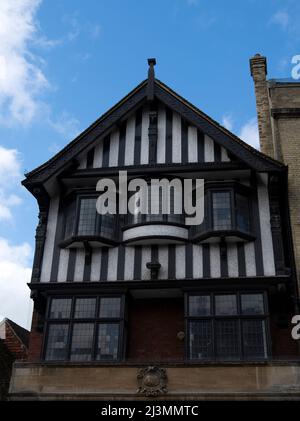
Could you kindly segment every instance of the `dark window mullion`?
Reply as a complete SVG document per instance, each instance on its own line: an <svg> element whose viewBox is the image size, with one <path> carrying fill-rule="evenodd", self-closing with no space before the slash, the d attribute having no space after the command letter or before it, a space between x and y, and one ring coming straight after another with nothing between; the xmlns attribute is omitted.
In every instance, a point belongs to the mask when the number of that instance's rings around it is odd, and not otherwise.
<svg viewBox="0 0 300 421"><path fill-rule="evenodd" d="M94 326L93 331L92 347L91 350L91 360L94 361L96 360L96 346L98 331L98 322L94 320L93 325Z"/></svg>
<svg viewBox="0 0 300 421"><path fill-rule="evenodd" d="M103 215L98 213L97 210L98 209L95 209L96 213L95 224L95 230L94 234L97 235L101 235L101 231L102 219Z"/></svg>
<svg viewBox="0 0 300 421"><path fill-rule="evenodd" d="M217 352L217 343L216 320L215 318L212 318L212 322L213 334L212 339L213 337L213 359L216 361L218 359Z"/></svg>
<svg viewBox="0 0 300 421"><path fill-rule="evenodd" d="M186 317L185 316L184 323L186 335L185 338L185 359L188 360L190 359L190 338L189 323L189 319Z"/></svg>
<svg viewBox="0 0 300 421"><path fill-rule="evenodd" d="M42 359L45 360L46 360L46 355L48 343L49 334L49 330L50 322L46 321L45 324L45 328L43 337L42 354Z"/></svg>
<svg viewBox="0 0 300 421"><path fill-rule="evenodd" d="M100 307L100 303L101 297L99 296L97 296L96 302L95 315L94 334L93 342L92 359L95 361L97 359L98 341L99 322Z"/></svg>
<svg viewBox="0 0 300 421"><path fill-rule="evenodd" d="M268 295L266 291L265 291L261 294L263 294L264 312L265 315L269 315L268 297Z"/></svg>
<svg viewBox="0 0 300 421"><path fill-rule="evenodd" d="M75 305L76 297L73 296L72 299L71 311L70 315L69 326L68 336L67 349L67 360L70 360L71 356L71 350L73 331L73 322L75 309Z"/></svg>
<svg viewBox="0 0 300 421"><path fill-rule="evenodd" d="M244 352L243 335L243 322L241 318L238 318L238 332L239 350L239 359L242 360L244 359Z"/></svg>
<svg viewBox="0 0 300 421"><path fill-rule="evenodd" d="M80 216L80 212L81 200L82 198L79 196L77 196L76 199L75 215L74 228L74 235L78 235L79 220Z"/></svg>
<svg viewBox="0 0 300 421"><path fill-rule="evenodd" d="M231 228L236 230L237 228L237 218L236 211L237 213L236 202L236 197L234 189L230 189L232 190L229 190L230 194L230 198L231 214Z"/></svg>
<svg viewBox="0 0 300 421"><path fill-rule="evenodd" d="M266 346L267 358L273 357L272 356L272 338L270 328L270 317L269 315L264 318L264 319L266 335Z"/></svg>
<svg viewBox="0 0 300 421"><path fill-rule="evenodd" d="M125 352L124 347L124 320L123 320L119 322L119 332L118 345L118 349L117 360L122 360L124 357Z"/></svg>
<svg viewBox="0 0 300 421"><path fill-rule="evenodd" d="M208 204L209 202L208 211L208 225L210 230L212 230L214 229L213 214L213 196L211 190L209 190L208 193Z"/></svg>
<svg viewBox="0 0 300 421"><path fill-rule="evenodd" d="M240 292L238 292L236 293L237 299L237 313L238 315L242 315L241 304L241 296Z"/></svg>
<svg viewBox="0 0 300 421"><path fill-rule="evenodd" d="M216 358L216 346L215 329L215 324L214 320L215 310L215 304L214 295L212 292L210 295L211 317L211 321L212 336L212 359L215 360Z"/></svg>

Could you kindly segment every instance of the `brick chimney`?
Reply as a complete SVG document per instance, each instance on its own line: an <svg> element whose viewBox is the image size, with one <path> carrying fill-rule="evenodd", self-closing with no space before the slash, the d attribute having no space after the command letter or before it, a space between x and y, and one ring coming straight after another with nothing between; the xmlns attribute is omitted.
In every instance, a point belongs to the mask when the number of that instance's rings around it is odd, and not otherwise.
<svg viewBox="0 0 300 421"><path fill-rule="evenodd" d="M255 88L256 102L258 121L259 135L261 152L262 152L269 156L274 157L274 152L272 131L271 122L269 99L267 82L266 78L267 72L267 66L266 57L261 56L260 54L256 54L255 56L250 59L250 64L251 76L253 77Z"/></svg>

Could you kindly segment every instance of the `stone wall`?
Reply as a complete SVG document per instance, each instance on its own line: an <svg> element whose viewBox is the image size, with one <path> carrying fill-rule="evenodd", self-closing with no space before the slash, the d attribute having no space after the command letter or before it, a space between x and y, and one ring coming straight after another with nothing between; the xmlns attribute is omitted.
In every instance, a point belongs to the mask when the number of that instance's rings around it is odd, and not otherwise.
<svg viewBox="0 0 300 421"><path fill-rule="evenodd" d="M156 399L274 399L300 399L300 363L294 363L262 364L252 364L254 365L225 364L198 366L163 365L167 378L166 384L167 393L159 394ZM94 364L80 365L71 364L67 365L49 365L43 364L17 363L14 367L10 390L10 400L32 399L47 400L90 399L102 400L117 399L147 399L146 393L138 394L137 371L142 367L132 365L106 366Z"/></svg>
<svg viewBox="0 0 300 421"><path fill-rule="evenodd" d="M293 241L299 292L300 290L300 161L299 157L300 151L300 83L294 82L288 82L277 80L266 80L267 70L266 58L256 54L250 61L250 68L254 83L256 99L259 133L261 151L266 154L285 163L288 167L289 203Z"/></svg>

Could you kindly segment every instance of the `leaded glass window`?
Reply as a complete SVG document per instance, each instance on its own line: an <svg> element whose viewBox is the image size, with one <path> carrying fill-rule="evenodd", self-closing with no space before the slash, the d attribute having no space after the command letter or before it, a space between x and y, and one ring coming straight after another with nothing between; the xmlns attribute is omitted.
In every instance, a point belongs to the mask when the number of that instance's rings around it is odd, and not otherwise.
<svg viewBox="0 0 300 421"><path fill-rule="evenodd" d="M70 359L73 361L90 361L92 358L92 351L94 328L94 324L90 323L75 323L73 326L72 336L71 343L71 352Z"/></svg>
<svg viewBox="0 0 300 421"><path fill-rule="evenodd" d="M74 317L77 318L93 318L95 315L96 302L96 298L76 298L75 305L75 310Z"/></svg>
<svg viewBox="0 0 300 421"><path fill-rule="evenodd" d="M258 293L250 292L248 293L234 293L188 294L186 301L186 316L188 339L188 357L193 360L205 360L209 359L214 360L256 360L268 358L268 343L266 306L264 293Z"/></svg>
<svg viewBox="0 0 300 421"><path fill-rule="evenodd" d="M267 357L266 336L266 330L264 321L260 320L243 320L242 324L244 349L246 357L251 358L256 357L265 358Z"/></svg>
<svg viewBox="0 0 300 421"><path fill-rule="evenodd" d="M214 230L230 230L232 227L231 204L230 192L225 192L213 192L212 207L213 205L213 226Z"/></svg>
<svg viewBox="0 0 300 421"><path fill-rule="evenodd" d="M221 359L225 359L234 360L239 358L240 352L239 347L239 343L238 320L217 320L216 323L216 356Z"/></svg>
<svg viewBox="0 0 300 421"><path fill-rule="evenodd" d="M237 298L235 294L224 294L222 295L216 295L215 298L215 311L216 315L236 315L237 313Z"/></svg>
<svg viewBox="0 0 300 421"><path fill-rule="evenodd" d="M108 297L106 298L101 298L100 301L100 312L99 314L101 318L109 318L120 317L121 305L121 298L119 297Z"/></svg>
<svg viewBox="0 0 300 421"><path fill-rule="evenodd" d="M248 232L249 232L250 228L250 218L249 205L249 201L248 197L237 193L235 196L236 204L236 222L237 228L243 231Z"/></svg>
<svg viewBox="0 0 300 421"><path fill-rule="evenodd" d="M97 351L96 360L116 360L118 355L119 341L119 324L101 323L99 326L98 335L97 347Z"/></svg>
<svg viewBox="0 0 300 421"><path fill-rule="evenodd" d="M45 356L46 360L66 360L67 358L68 333L69 329L69 324L51 324L48 329L47 342L46 354Z"/></svg>
<svg viewBox="0 0 300 421"><path fill-rule="evenodd" d="M264 302L263 295L261 294L255 294L251 293L253 294L242 294L241 296L241 300L242 314L255 315L264 314Z"/></svg>
<svg viewBox="0 0 300 421"><path fill-rule="evenodd" d="M207 184L204 199L204 205L205 213L203 223L194 228L195 233L215 235L214 231L237 231L237 235L239 235L243 238L248 238L251 236L251 210L250 206L251 190L246 186L233 183L231 186L218 188L216 185L210 187L209 183Z"/></svg>
<svg viewBox="0 0 300 421"><path fill-rule="evenodd" d="M136 193L132 196L136 195L136 213L128 215L128 224L136 224L146 222L156 222L183 223L184 221L183 207L181 205L181 213L175 213L175 208L176 200L175 189L173 185L165 191L163 188L152 188L151 190L151 185L149 183L147 193L147 202L148 210L147 214L140 213L140 197L141 193ZM163 190L165 195L166 205L165 203L166 209L163 209L163 203L162 205L163 195Z"/></svg>
<svg viewBox="0 0 300 421"><path fill-rule="evenodd" d="M213 355L213 337L212 324L210 320L202 320L200 321L191 321L189 324L189 337L190 359L210 359Z"/></svg>
<svg viewBox="0 0 300 421"><path fill-rule="evenodd" d="M72 300L69 298L56 298L51 300L50 315L51 319L65 319L70 317Z"/></svg>
<svg viewBox="0 0 300 421"><path fill-rule="evenodd" d="M73 236L101 236L110 239L114 237L116 224L116 215L108 214L101 215L96 210L97 197L85 196L79 196L77 210L74 201L65 208L65 231L64 238L67 239Z"/></svg>
<svg viewBox="0 0 300 421"><path fill-rule="evenodd" d="M189 296L189 315L192 316L207 316L211 314L211 302L210 304L211 297L208 295L193 295Z"/></svg>
<svg viewBox="0 0 300 421"><path fill-rule="evenodd" d="M82 198L80 201L80 207L78 225L78 235L95 235L96 229L96 214L97 216L96 207L96 198Z"/></svg>
<svg viewBox="0 0 300 421"><path fill-rule="evenodd" d="M108 360L116 360L120 358L121 346L121 340L123 336L124 316L124 296L95 296L89 297L77 296L62 298L50 298L46 320L44 356L46 360L53 361L87 361L103 359Z"/></svg>

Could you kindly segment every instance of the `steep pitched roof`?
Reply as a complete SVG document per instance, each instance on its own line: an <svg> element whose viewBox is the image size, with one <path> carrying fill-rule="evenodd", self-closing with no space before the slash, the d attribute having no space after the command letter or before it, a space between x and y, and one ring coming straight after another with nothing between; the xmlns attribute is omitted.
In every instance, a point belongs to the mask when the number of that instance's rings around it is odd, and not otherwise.
<svg viewBox="0 0 300 421"><path fill-rule="evenodd" d="M149 86L153 91L153 96L172 109L179 113L184 118L214 139L218 143L246 163L252 168L259 171L275 171L284 168L283 164L267 156L249 145L214 120L178 94L158 79L149 80L149 78L142 82L114 106L105 113L64 148L49 160L40 166L25 175L26 177L22 184L26 185L45 181L54 174L64 168L65 165L70 162L96 139L104 135L122 119L123 119L134 109L141 104L149 99Z"/></svg>
<svg viewBox="0 0 300 421"><path fill-rule="evenodd" d="M29 331L11 320L7 318L6 317L5 321L11 328L17 337L22 343L26 348L28 348L29 342Z"/></svg>

